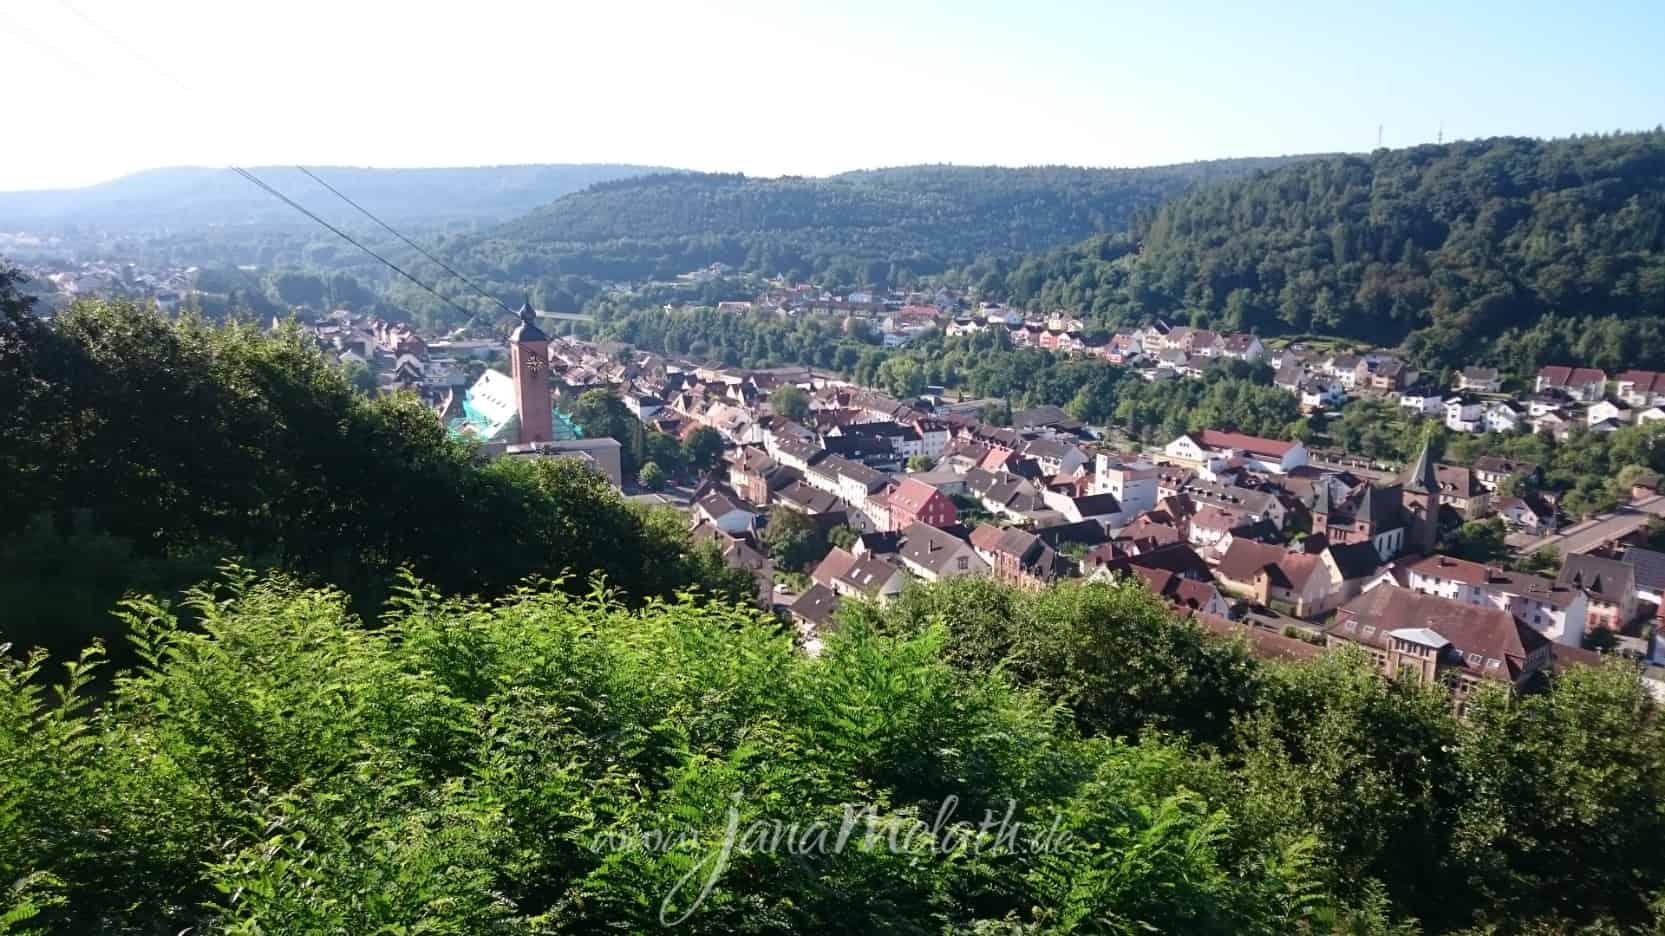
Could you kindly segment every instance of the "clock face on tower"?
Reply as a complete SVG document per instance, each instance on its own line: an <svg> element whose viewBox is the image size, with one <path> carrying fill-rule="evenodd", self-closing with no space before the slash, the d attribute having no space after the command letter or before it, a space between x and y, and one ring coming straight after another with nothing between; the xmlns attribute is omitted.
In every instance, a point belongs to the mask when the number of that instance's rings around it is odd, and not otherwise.
<svg viewBox="0 0 1665 936"><path fill-rule="evenodd" d="M540 357L534 354L527 357L524 363L526 368L530 371L534 373L538 372L542 367L544 363Z"/></svg>

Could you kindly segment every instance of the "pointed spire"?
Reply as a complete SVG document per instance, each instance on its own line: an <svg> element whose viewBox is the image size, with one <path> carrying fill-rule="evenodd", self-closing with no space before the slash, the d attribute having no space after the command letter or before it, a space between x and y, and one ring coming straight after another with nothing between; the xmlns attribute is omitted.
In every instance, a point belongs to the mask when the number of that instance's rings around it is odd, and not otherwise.
<svg viewBox="0 0 1665 936"><path fill-rule="evenodd" d="M522 307L516 312L522 323L510 334L510 341L515 343L548 341L547 337L536 324L537 315L536 310L531 306L529 294L524 299Z"/></svg>
<svg viewBox="0 0 1665 936"><path fill-rule="evenodd" d="M1425 436L1421 449L1416 459L1404 477L1404 489L1412 493L1425 494L1438 494L1439 488L1432 459L1430 455L1429 437Z"/></svg>

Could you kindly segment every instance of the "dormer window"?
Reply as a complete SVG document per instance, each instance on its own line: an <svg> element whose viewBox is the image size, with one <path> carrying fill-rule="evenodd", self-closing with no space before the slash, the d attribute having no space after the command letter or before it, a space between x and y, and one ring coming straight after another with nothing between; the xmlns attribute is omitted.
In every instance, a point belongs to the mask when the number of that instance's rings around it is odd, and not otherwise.
<svg viewBox="0 0 1665 936"><path fill-rule="evenodd" d="M1345 622L1344 629L1350 632L1356 631L1358 626L1356 621L1350 620Z"/></svg>
<svg viewBox="0 0 1665 936"><path fill-rule="evenodd" d="M1363 629L1362 634L1367 637L1374 635L1376 628L1372 625L1366 625Z"/></svg>
<svg viewBox="0 0 1665 936"><path fill-rule="evenodd" d="M1500 660L1493 658L1486 658L1485 664L1487 669L1497 669L1500 665Z"/></svg>
<svg viewBox="0 0 1665 936"><path fill-rule="evenodd" d="M1467 661L1469 665L1480 666L1482 659L1482 655L1473 652L1467 653Z"/></svg>

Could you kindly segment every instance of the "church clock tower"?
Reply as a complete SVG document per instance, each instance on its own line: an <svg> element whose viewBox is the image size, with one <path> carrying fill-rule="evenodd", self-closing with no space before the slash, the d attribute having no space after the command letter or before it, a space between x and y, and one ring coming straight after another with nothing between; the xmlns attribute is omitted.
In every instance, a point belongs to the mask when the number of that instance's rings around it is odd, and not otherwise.
<svg viewBox="0 0 1665 936"><path fill-rule="evenodd" d="M510 336L510 355L519 425L519 443L546 442L553 440L552 417L552 401L549 388L548 337L536 326L536 315L528 299L518 313L522 322Z"/></svg>
<svg viewBox="0 0 1665 936"><path fill-rule="evenodd" d="M1430 455L1428 440L1425 439L1417 458L1402 479L1402 502L1410 520L1406 541L1407 548L1429 556L1435 553L1438 543L1441 493L1434 462Z"/></svg>

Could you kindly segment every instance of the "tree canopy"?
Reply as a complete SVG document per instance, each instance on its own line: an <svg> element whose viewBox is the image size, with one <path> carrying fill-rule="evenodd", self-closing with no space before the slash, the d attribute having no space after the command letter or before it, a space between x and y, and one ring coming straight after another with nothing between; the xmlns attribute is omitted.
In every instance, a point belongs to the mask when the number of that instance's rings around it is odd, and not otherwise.
<svg viewBox="0 0 1665 936"><path fill-rule="evenodd" d="M168 591L196 581L224 555L342 587L373 609L401 566L458 592L496 595L532 574L575 573L575 588L594 572L644 598L697 583L729 595L747 591L708 551L688 548L677 521L626 505L601 477L568 460L505 459L487 463L467 443L450 438L437 417L413 397L368 398L356 391L340 368L292 324L268 333L242 324L215 325L190 317L174 320L127 302L84 302L45 324L0 274L4 329L0 336L0 458L8 483L0 487L1 595L8 600L11 639L65 649L104 629L105 610L129 587Z"/></svg>
<svg viewBox="0 0 1665 936"><path fill-rule="evenodd" d="M1501 138L1301 161L1189 192L1139 216L1129 233L1108 235L1015 264L982 264L967 275L1019 303L1073 309L1112 324L1160 315L1267 334L1317 332L1390 345L1403 341L1417 363L1433 369L1481 363L1528 375L1542 364L1571 362L1605 368L1665 365L1665 131L1552 140Z"/></svg>

